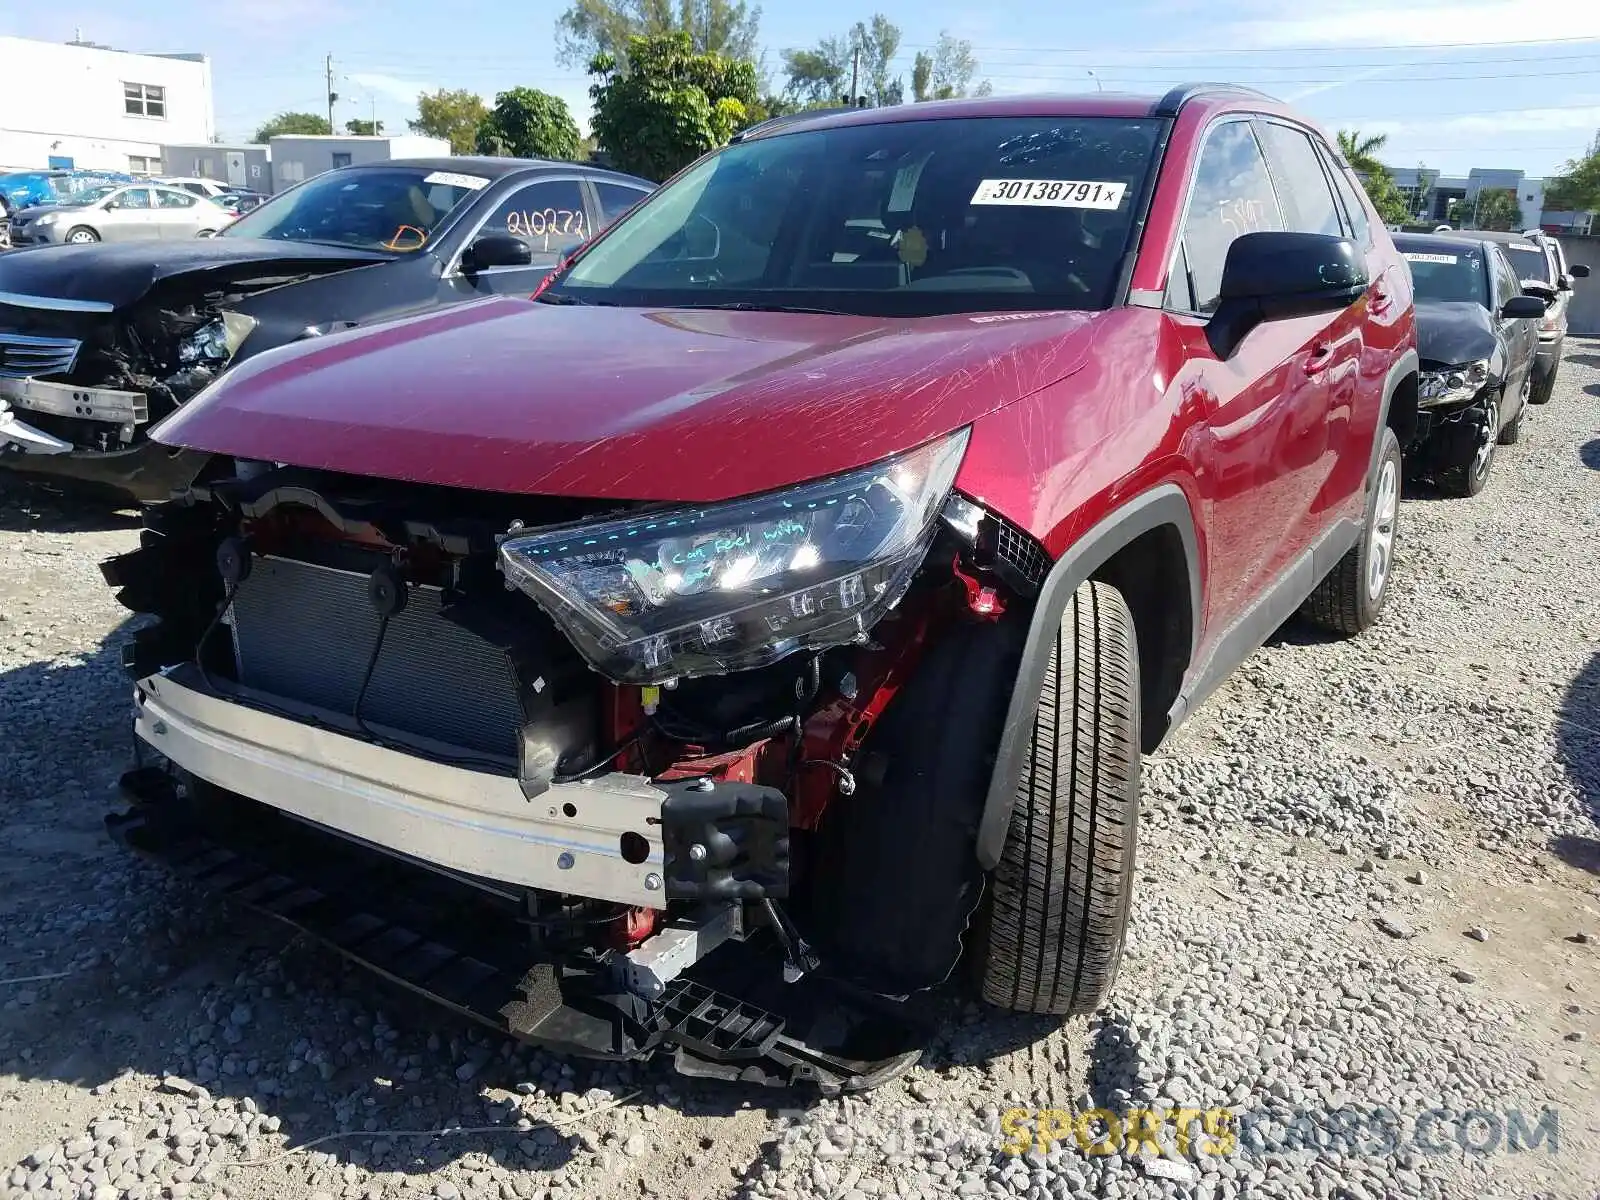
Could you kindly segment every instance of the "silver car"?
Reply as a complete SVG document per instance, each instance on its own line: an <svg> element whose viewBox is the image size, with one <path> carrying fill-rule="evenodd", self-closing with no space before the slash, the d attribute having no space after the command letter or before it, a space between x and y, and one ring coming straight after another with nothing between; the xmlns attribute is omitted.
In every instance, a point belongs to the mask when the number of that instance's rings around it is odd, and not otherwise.
<svg viewBox="0 0 1600 1200"><path fill-rule="evenodd" d="M180 188L145 184L114 184L97 186L53 204L22 209L12 216L11 239L14 246L57 244L89 244L95 242L188 239L213 235L231 223L233 216L210 200Z"/></svg>

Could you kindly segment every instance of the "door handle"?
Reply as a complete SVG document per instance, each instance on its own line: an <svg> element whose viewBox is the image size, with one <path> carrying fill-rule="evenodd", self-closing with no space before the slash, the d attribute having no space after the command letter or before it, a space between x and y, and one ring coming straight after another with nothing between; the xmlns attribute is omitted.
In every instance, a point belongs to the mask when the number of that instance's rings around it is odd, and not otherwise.
<svg viewBox="0 0 1600 1200"><path fill-rule="evenodd" d="M1321 373L1329 364L1332 358L1333 348L1331 344L1322 344L1312 349L1304 367L1306 375L1316 375Z"/></svg>

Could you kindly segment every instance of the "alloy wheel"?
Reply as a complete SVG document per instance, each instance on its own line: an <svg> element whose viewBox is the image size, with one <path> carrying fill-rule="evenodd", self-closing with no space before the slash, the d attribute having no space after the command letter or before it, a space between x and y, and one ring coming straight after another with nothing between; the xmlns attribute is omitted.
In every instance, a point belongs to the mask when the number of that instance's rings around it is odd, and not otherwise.
<svg viewBox="0 0 1600 1200"><path fill-rule="evenodd" d="M1392 459L1384 461L1378 482L1369 535L1368 573L1367 586L1369 600L1376 600L1382 593L1391 567L1397 522L1399 493L1399 473L1397 464Z"/></svg>
<svg viewBox="0 0 1600 1200"><path fill-rule="evenodd" d="M1479 443L1470 468L1473 476L1480 477L1486 474L1492 461L1499 432L1499 409L1495 400L1491 399L1486 402L1487 409Z"/></svg>

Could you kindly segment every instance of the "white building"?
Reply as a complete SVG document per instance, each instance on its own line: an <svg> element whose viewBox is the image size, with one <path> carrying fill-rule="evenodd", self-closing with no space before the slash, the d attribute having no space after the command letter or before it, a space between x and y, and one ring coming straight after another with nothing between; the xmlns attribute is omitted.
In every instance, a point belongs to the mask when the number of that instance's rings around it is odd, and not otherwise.
<svg viewBox="0 0 1600 1200"><path fill-rule="evenodd" d="M449 140L422 136L280 135L269 140L273 190L280 191L321 173L340 167L406 158L451 156Z"/></svg>
<svg viewBox="0 0 1600 1200"><path fill-rule="evenodd" d="M13 169L82 168L160 174L163 143L209 143L215 132L211 70L205 55L130 53L78 42L66 44L0 36L0 167Z"/></svg>

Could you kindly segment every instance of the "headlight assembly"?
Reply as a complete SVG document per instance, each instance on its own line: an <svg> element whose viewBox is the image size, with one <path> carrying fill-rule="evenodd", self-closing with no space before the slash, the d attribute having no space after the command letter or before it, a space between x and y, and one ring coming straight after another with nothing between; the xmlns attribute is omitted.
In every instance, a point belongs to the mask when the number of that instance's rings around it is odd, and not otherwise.
<svg viewBox="0 0 1600 1200"><path fill-rule="evenodd" d="M179 344L179 362L186 366L202 363L225 363L231 360L258 322L255 318L239 313L227 312L196 330Z"/></svg>
<svg viewBox="0 0 1600 1200"><path fill-rule="evenodd" d="M47 213L38 217L34 223L39 226L47 226L55 224L59 218L59 214L53 213Z"/></svg>
<svg viewBox="0 0 1600 1200"><path fill-rule="evenodd" d="M636 517L510 536L501 543L500 564L506 579L538 602L593 665L616 681L641 684L756 668L803 649L846 644L860 637L902 598L926 553L967 444L966 429L894 458L833 477L738 501L641 513Z"/></svg>
<svg viewBox="0 0 1600 1200"><path fill-rule="evenodd" d="M1424 408L1467 401L1475 397L1489 378L1489 359L1482 359L1473 362L1438 370L1421 372L1419 388L1419 402Z"/></svg>

